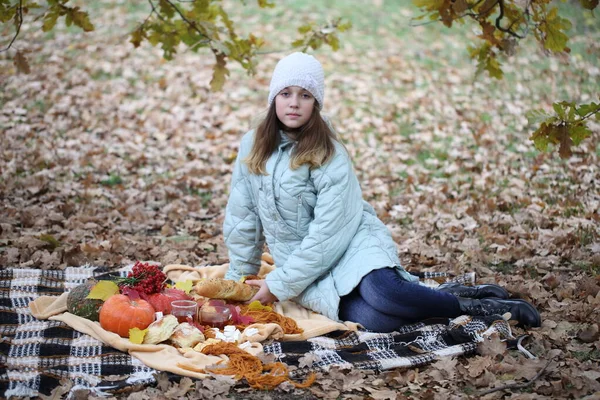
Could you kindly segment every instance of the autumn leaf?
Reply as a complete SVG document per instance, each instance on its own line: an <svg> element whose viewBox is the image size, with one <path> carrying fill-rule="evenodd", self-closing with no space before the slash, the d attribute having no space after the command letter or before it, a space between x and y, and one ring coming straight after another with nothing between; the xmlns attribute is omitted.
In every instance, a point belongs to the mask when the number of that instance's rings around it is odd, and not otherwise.
<svg viewBox="0 0 600 400"><path fill-rule="evenodd" d="M271 8L275 7L275 3L272 3L267 0L257 0L258 4L261 8Z"/></svg>
<svg viewBox="0 0 600 400"><path fill-rule="evenodd" d="M167 399L174 399L185 398L186 394L190 391L194 389L195 385L194 381L188 377L183 377L179 382L179 384L175 385L171 388L164 394Z"/></svg>
<svg viewBox="0 0 600 400"><path fill-rule="evenodd" d="M134 46L136 48L138 48L145 37L145 32L142 27L139 27L139 28L131 32L131 36L130 41Z"/></svg>
<svg viewBox="0 0 600 400"><path fill-rule="evenodd" d="M570 136L569 137L569 132L566 126L562 125L556 128L557 133L558 131L559 149L559 153L560 157L565 159L570 157L572 153L571 149L573 142Z"/></svg>
<svg viewBox="0 0 600 400"><path fill-rule="evenodd" d="M551 117L551 115L542 110L536 109L527 112L525 115L527 119L529 124L534 125L536 125L546 120Z"/></svg>
<svg viewBox="0 0 600 400"><path fill-rule="evenodd" d="M138 300L142 298L139 291L129 286L123 286L125 287L121 288L121 293L129 297L130 299L134 301Z"/></svg>
<svg viewBox="0 0 600 400"><path fill-rule="evenodd" d="M497 334L486 337L484 341L478 344L478 353L483 356L494 356L503 354L506 352L507 346L506 342L502 340ZM484 362L482 359L482 363Z"/></svg>
<svg viewBox="0 0 600 400"><path fill-rule="evenodd" d="M42 27L43 32L47 32L53 29L56 24L57 20L59 16L60 15L58 10L54 9L50 9L50 11L45 14L43 19L44 21Z"/></svg>
<svg viewBox="0 0 600 400"><path fill-rule="evenodd" d="M563 32L571 28L571 24L569 20L558 16L558 10L555 6L548 14L545 21L539 28L546 32L546 37L544 41L544 47L550 50L558 52L566 49L566 45L569 39L567 35Z"/></svg>
<svg viewBox="0 0 600 400"><path fill-rule="evenodd" d="M188 295L194 286L194 284L192 280L187 280L185 281L176 282L175 287L175 288L184 291Z"/></svg>
<svg viewBox="0 0 600 400"><path fill-rule="evenodd" d="M468 0L457 0L452 3L452 7L454 11L458 14L461 14L468 9L469 5L467 1Z"/></svg>
<svg viewBox="0 0 600 400"><path fill-rule="evenodd" d="M222 88L226 78L230 74L226 66L225 54L221 53L216 53L216 62L214 66L213 72L213 76L211 82L210 81L211 90L218 91Z"/></svg>
<svg viewBox="0 0 600 400"><path fill-rule="evenodd" d="M129 341L135 344L142 344L146 334L148 332L148 328L142 330L136 327L129 329Z"/></svg>
<svg viewBox="0 0 600 400"><path fill-rule="evenodd" d="M17 70L19 73L28 74L31 72L30 66L27 59L24 54L20 51L17 51L15 55L14 62L15 67L16 66Z"/></svg>
<svg viewBox="0 0 600 400"><path fill-rule="evenodd" d="M52 235L47 234L43 234L38 238L41 240L48 243L49 247L53 250L60 246L62 244Z"/></svg>
<svg viewBox="0 0 600 400"><path fill-rule="evenodd" d="M110 297L115 294L119 293L119 286L115 282L111 281L101 280L90 290L90 292L86 298L93 299L99 299L105 301Z"/></svg>
<svg viewBox="0 0 600 400"><path fill-rule="evenodd" d="M83 11L79 11L79 7L75 7L71 13L71 17L75 25L81 28L86 32L94 31L94 25L90 22L88 13Z"/></svg>
<svg viewBox="0 0 600 400"><path fill-rule="evenodd" d="M263 306L258 300L254 300L256 301L251 302L248 307L248 310L253 311L272 311L272 307L268 306Z"/></svg>
<svg viewBox="0 0 600 400"><path fill-rule="evenodd" d="M412 0L413 4L417 7L419 8L423 8L429 11L435 10L439 10L444 4L444 0Z"/></svg>

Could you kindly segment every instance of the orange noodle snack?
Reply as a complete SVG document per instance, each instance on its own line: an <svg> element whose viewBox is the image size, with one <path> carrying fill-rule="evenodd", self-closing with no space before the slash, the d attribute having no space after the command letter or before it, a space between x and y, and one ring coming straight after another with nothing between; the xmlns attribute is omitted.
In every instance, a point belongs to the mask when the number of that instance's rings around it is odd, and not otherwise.
<svg viewBox="0 0 600 400"><path fill-rule="evenodd" d="M303 383L296 382L290 379L288 367L284 364L280 362L271 363L263 365L259 358L241 349L234 343L222 342L204 347L201 352L208 355L219 355L224 354L229 357L229 362L225 365L220 365L206 368L206 371L214 374L225 375L233 375L236 380L245 379L251 387L261 390L269 390L273 389L285 381L289 381L297 388L305 388L311 385L316 379L316 375L314 372L310 374Z"/></svg>
<svg viewBox="0 0 600 400"><path fill-rule="evenodd" d="M260 310L249 310L248 305L240 305L242 315L251 317L255 323L275 323L279 325L283 330L284 334L298 334L303 333L303 329L301 329L293 319L282 315L274 311Z"/></svg>

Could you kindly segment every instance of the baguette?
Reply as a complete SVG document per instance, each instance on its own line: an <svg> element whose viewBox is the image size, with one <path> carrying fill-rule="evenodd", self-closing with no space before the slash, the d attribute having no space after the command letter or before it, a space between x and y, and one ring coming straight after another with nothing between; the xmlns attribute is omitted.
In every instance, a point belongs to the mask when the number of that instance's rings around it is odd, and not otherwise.
<svg viewBox="0 0 600 400"><path fill-rule="evenodd" d="M237 301L248 301L258 292L259 288L254 286L231 280L216 278L208 278L199 281L196 285L195 288L196 293L201 296L213 299L219 299Z"/></svg>

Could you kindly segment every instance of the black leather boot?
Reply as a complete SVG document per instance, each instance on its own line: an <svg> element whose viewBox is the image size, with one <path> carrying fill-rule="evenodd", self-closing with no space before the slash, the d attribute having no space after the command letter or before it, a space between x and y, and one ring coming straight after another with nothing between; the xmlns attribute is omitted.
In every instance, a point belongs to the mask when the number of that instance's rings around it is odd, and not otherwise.
<svg viewBox="0 0 600 400"><path fill-rule="evenodd" d="M495 314L501 315L510 311L511 319L518 321L519 326L537 327L541 326L541 316L535 307L525 300L519 299L497 299L493 298L475 299L457 297L461 312L474 316L485 316Z"/></svg>
<svg viewBox="0 0 600 400"><path fill-rule="evenodd" d="M509 293L503 287L493 284L484 284L473 286L466 286L453 282L449 282L440 285L436 288L437 290L452 294L459 297L478 299L492 297L503 299L509 299Z"/></svg>

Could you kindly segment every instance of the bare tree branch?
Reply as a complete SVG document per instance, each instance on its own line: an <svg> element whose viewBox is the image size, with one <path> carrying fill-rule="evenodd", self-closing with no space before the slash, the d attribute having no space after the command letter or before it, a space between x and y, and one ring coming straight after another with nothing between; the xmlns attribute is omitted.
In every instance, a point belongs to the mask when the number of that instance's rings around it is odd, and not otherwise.
<svg viewBox="0 0 600 400"><path fill-rule="evenodd" d="M16 31L10 42L6 48L1 50L0 51L1 52L3 52L9 50L13 44L20 32L20 29L23 22L23 13L22 0L19 0L19 2L15 16L16 20L18 21L17 24Z"/></svg>
<svg viewBox="0 0 600 400"><path fill-rule="evenodd" d="M500 13L499 11L499 16L496 18L495 23L496 28L503 32L520 39L523 39L524 37L515 32L511 30L512 24L507 28L503 28L501 25L501 21L504 17L504 0L498 0L497 4L499 5Z"/></svg>
<svg viewBox="0 0 600 400"><path fill-rule="evenodd" d="M188 20L179 9L176 5L175 5L169 0L165 0L165 2L169 4L179 15L182 19L184 21L193 29L202 36L206 38L207 39L207 43L211 41L210 37L206 36L206 34L199 29L197 28L196 24L192 21Z"/></svg>

